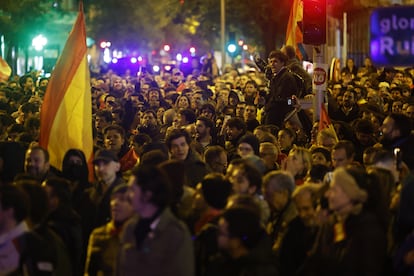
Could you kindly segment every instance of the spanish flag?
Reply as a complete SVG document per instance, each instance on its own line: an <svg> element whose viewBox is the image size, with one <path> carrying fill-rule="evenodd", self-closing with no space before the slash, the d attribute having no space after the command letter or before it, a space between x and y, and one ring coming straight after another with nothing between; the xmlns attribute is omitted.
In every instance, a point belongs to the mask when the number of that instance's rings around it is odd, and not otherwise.
<svg viewBox="0 0 414 276"><path fill-rule="evenodd" d="M7 82L12 72L12 70L6 61L0 57L0 82Z"/></svg>
<svg viewBox="0 0 414 276"><path fill-rule="evenodd" d="M286 40L285 45L289 45L295 47L297 55L301 58L303 56L299 48L299 44L303 43L303 35L300 24L301 24L303 17L303 1L301 0L293 0L293 3L291 8L287 27L286 36Z"/></svg>
<svg viewBox="0 0 414 276"><path fill-rule="evenodd" d="M328 129L332 134L335 138L336 142L340 141L339 140L336 133L335 129L331 122L326 109L324 103L321 104L320 116L319 125L319 129L317 130L321 131L324 129Z"/></svg>
<svg viewBox="0 0 414 276"><path fill-rule="evenodd" d="M87 158L89 165L89 175L93 175L92 159L93 155L92 122L92 116L91 93L87 57L86 34L82 1L79 7L78 16L61 55L56 65L49 82L45 95L40 114L40 118L41 122L39 143L41 147L47 149L50 155L50 164L55 167L61 169L64 155L68 150L73 148L82 150Z"/></svg>

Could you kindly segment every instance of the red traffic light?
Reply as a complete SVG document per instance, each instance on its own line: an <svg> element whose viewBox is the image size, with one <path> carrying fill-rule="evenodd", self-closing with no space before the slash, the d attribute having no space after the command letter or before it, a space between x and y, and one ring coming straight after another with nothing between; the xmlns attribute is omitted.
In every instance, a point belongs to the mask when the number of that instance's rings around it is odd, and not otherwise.
<svg viewBox="0 0 414 276"><path fill-rule="evenodd" d="M303 42L306 44L317 45L326 44L326 0L303 0Z"/></svg>

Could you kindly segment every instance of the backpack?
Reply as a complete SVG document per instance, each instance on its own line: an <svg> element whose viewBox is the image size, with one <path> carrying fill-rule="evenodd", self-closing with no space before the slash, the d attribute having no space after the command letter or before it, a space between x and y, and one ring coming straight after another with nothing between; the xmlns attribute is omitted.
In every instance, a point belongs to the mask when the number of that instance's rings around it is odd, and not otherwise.
<svg viewBox="0 0 414 276"><path fill-rule="evenodd" d="M309 90L308 92L307 90L304 78L295 72L288 68L288 70L293 76L295 80L296 84L297 88L298 86L298 91L296 92L296 96L299 98L301 98L308 94L309 94Z"/></svg>

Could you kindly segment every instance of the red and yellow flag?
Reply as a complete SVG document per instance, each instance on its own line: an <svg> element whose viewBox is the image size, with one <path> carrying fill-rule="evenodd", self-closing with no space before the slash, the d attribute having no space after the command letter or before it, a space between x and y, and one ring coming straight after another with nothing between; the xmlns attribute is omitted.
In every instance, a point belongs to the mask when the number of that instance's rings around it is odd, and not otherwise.
<svg viewBox="0 0 414 276"><path fill-rule="evenodd" d="M319 126L319 131L321 131L324 129L328 129L334 136L337 143L339 140L336 133L335 129L331 122L324 104L323 102L321 105L320 115Z"/></svg>
<svg viewBox="0 0 414 276"><path fill-rule="evenodd" d="M91 93L87 57L86 34L83 10L83 6L80 2L79 12L75 23L60 57L51 76L45 95L40 114L41 123L39 144L49 152L50 156L50 164L61 170L63 158L68 150L73 148L82 150L88 160L90 176L93 175L92 164L93 153L92 122Z"/></svg>
<svg viewBox="0 0 414 276"><path fill-rule="evenodd" d="M12 70L6 61L0 57L0 81L2 81L7 82L12 72Z"/></svg>
<svg viewBox="0 0 414 276"><path fill-rule="evenodd" d="M301 0L293 0L293 3L291 8L287 27L286 36L286 40L285 45L287 45L295 47L297 55L301 58L302 58L302 54L298 48L298 44L303 43L303 34L301 28L298 23L302 22L303 16L303 1Z"/></svg>

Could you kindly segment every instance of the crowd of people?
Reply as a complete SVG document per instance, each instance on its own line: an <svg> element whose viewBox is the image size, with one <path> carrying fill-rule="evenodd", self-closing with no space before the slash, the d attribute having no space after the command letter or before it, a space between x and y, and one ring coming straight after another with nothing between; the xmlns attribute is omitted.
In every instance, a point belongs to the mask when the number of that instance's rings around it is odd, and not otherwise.
<svg viewBox="0 0 414 276"><path fill-rule="evenodd" d="M111 71L91 76L94 152L93 166L95 181L90 184L87 160L81 149L69 149L65 155L61 168L51 167L48 151L38 145L40 123L39 114L49 79L30 74L11 78L0 86L0 275L198 275L414 275L414 137L412 133L414 114L414 69L375 68L368 57L359 69L350 58L336 80L329 80L326 103L335 132L312 121L314 109L302 109L301 98L312 98L312 79L296 58L294 49L288 46L270 53L267 61L255 57L259 70L239 71L229 68L218 74L213 56L209 56L200 69L187 76L178 68L155 76L145 69L138 76L118 75Z"/></svg>

